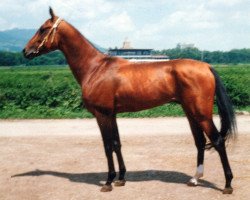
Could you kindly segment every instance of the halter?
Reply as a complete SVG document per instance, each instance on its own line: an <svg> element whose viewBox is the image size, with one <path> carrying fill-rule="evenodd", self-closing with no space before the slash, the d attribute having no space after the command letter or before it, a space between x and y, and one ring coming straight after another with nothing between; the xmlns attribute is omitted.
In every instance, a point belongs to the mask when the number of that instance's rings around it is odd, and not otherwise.
<svg viewBox="0 0 250 200"><path fill-rule="evenodd" d="M47 42L49 37L51 34L52 32L51 44L53 43L56 31L57 28L62 20L61 18L58 18L52 27L49 31L47 35L46 35L41 43L38 47L35 53L39 53L40 48Z"/></svg>

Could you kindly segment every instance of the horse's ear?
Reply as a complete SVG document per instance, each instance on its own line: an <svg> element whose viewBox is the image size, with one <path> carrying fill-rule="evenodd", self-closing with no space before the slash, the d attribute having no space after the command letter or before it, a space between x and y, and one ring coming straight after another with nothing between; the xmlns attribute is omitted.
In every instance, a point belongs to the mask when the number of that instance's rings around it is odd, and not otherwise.
<svg viewBox="0 0 250 200"><path fill-rule="evenodd" d="M55 17L55 15L53 10L50 6L49 8L49 12L51 16L51 20L53 21Z"/></svg>

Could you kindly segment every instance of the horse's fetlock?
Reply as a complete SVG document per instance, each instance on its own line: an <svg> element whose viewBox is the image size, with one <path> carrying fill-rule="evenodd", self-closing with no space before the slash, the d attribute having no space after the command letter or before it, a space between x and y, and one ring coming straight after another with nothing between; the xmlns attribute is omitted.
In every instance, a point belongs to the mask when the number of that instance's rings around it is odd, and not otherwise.
<svg viewBox="0 0 250 200"><path fill-rule="evenodd" d="M108 178L109 180L113 180L116 176L116 172L114 170L113 172L109 172L108 174Z"/></svg>

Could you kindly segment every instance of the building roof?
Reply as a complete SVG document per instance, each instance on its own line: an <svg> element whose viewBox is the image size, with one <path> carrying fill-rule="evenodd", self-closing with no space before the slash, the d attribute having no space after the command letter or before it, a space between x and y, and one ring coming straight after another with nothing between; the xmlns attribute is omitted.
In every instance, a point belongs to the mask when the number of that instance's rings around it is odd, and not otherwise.
<svg viewBox="0 0 250 200"><path fill-rule="evenodd" d="M152 50L154 49L150 49L136 48L131 48L127 49L119 48L115 48L113 49L109 49L109 51L137 51L148 50Z"/></svg>

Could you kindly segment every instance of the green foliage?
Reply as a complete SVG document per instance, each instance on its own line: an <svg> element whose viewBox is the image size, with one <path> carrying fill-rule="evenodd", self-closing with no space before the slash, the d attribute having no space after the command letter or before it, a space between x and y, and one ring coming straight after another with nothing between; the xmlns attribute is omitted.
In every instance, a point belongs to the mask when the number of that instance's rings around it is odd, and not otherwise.
<svg viewBox="0 0 250 200"><path fill-rule="evenodd" d="M38 66L36 67L0 67L0 118L89 118L93 116L85 110L81 98L81 90L71 73L68 67L64 66ZM216 71L218 72L222 79L236 108L241 110L246 107L248 111L250 107L250 65L224 66L226 65L216 66ZM134 113L124 113L117 115L120 117L152 117L175 116L184 115L181 106L174 103L168 104L148 110Z"/></svg>
<svg viewBox="0 0 250 200"><path fill-rule="evenodd" d="M137 112L124 113L118 114L118 117L138 118L154 117L158 117L175 116L183 116L185 115L182 108L179 104L174 103L171 103L161 106L150 109Z"/></svg>
<svg viewBox="0 0 250 200"><path fill-rule="evenodd" d="M22 55L23 54L18 53L4 52L0 51L0 66L8 66L19 65L23 64L24 60L25 60Z"/></svg>
<svg viewBox="0 0 250 200"><path fill-rule="evenodd" d="M0 82L0 109L6 110L12 107L23 110L24 112L38 109L37 115L45 111L49 117L50 115L49 111L54 110L60 113L58 108L63 108L67 111L74 112L82 111L83 104L82 104L80 88L75 81L71 73L68 68L64 67L35 67L21 67L17 68L9 68L0 70L1 77Z"/></svg>
<svg viewBox="0 0 250 200"><path fill-rule="evenodd" d="M154 54L160 54L167 55L172 59L185 58L189 58L197 60L201 60L210 63L230 63L234 64L241 63L249 63L250 61L250 49L234 49L230 51L226 52L220 51L212 51L214 52L206 51L202 51L196 48L186 48L182 49L177 47L177 48L170 49L159 51L154 51Z"/></svg>
<svg viewBox="0 0 250 200"><path fill-rule="evenodd" d="M177 48L170 49L158 51L154 51L153 54L159 54L168 55L172 59L185 58L189 58L197 60L202 60L209 63L230 63L234 64L243 63L250 63L250 49L235 49L227 52L219 51L212 51L214 52L206 51L202 51L196 48L186 48L182 49L177 47ZM26 66L43 65L63 65L67 64L63 54L58 51L52 52L48 54L37 57L32 60L28 60L24 58L21 52L17 53L7 52L0 51L0 66L17 66L22 65Z"/></svg>
<svg viewBox="0 0 250 200"><path fill-rule="evenodd" d="M31 60L29 60L25 59L25 63L24 64L28 66L41 65L63 65L67 64L67 63L64 56L61 52L57 51L56 51L48 54L37 57Z"/></svg>
<svg viewBox="0 0 250 200"><path fill-rule="evenodd" d="M48 54L37 57L31 60L25 59L22 54L21 52L8 52L0 51L0 66L17 66L24 65L28 66L41 65L65 65L66 63L66 61L64 55L60 52L58 51L52 52Z"/></svg>
<svg viewBox="0 0 250 200"><path fill-rule="evenodd" d="M241 107L250 106L250 65L241 65L237 66L219 67L215 67L221 77L229 95L233 103L236 107Z"/></svg>

